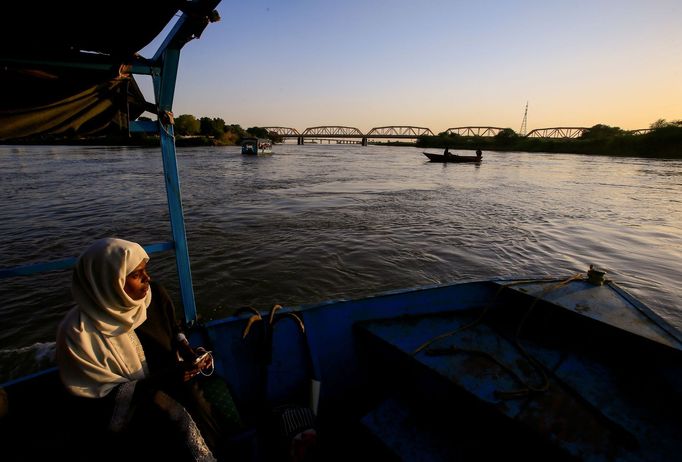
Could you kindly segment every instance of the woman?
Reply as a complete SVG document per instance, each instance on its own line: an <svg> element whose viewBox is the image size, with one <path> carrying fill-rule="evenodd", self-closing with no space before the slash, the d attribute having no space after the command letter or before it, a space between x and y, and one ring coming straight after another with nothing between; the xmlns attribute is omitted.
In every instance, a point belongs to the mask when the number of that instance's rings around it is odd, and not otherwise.
<svg viewBox="0 0 682 462"><path fill-rule="evenodd" d="M141 245L120 239L107 238L96 241L79 258L73 273L72 291L76 306L67 314L58 329L56 355L62 381L66 388L89 413L87 418L93 426L98 421L106 427L109 437L135 445L125 449L128 459L133 452L143 459L167 451L176 461L183 452L187 460L213 460L219 433L218 427L211 415L211 409L192 379L204 369L213 367L211 355L195 364L195 353L187 347L184 359L180 331L175 319L173 304L163 289L152 282L146 267L149 257ZM170 438L167 432L176 432Z"/></svg>

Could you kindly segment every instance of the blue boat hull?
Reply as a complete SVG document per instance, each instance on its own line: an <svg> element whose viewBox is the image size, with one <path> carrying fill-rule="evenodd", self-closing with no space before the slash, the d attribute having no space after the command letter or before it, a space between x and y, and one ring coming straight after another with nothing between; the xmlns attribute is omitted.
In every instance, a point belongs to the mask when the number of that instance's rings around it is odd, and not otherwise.
<svg viewBox="0 0 682 462"><path fill-rule="evenodd" d="M246 321L237 317L208 324L207 333L218 352L221 370L238 401L255 410L264 398L270 407L294 401L315 408L331 435L343 435L355 425L385 450L403 460L451 460L456 455L507 455L515 450L520 457L536 451L540 457L575 457L585 460L665 460L682 449L675 434L682 430L676 414L668 415L663 409L682 402L682 347L675 331L615 285L596 286L581 279L562 285L561 281L522 282L486 281L404 291L358 300L333 302L294 309L306 325L304 334L293 320L282 319L274 328L268 365L258 361L264 338L257 328L240 341ZM506 432L506 437L488 435L491 427ZM311 383L319 387L319 398L311 400ZM624 319L620 326L611 323L609 317ZM461 431L460 439L448 429ZM485 434L472 435L472 428Z"/></svg>
<svg viewBox="0 0 682 462"><path fill-rule="evenodd" d="M679 407L682 402L682 347L678 332L614 284L594 285L579 277L566 280L483 281L405 290L357 300L334 301L312 306L285 308L269 313L248 312L208 323L194 330L192 342L211 345L216 361L216 372L228 385L247 430L248 460L265 460L257 436L264 414L286 404L313 409L317 416L323 460L344 460L360 453L403 460L475 460L516 457L534 460L671 460L682 451ZM46 390L58 390L54 371L4 386L8 399L16 405L41 410L41 421L52 422L67 416ZM25 437L28 423L3 419L3 430L19 438ZM58 442L50 438L53 452Z"/></svg>

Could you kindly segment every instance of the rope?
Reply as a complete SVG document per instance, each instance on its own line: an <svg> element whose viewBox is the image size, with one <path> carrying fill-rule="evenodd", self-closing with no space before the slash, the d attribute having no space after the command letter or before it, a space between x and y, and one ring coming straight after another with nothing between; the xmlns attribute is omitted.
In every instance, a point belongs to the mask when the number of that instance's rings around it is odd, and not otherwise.
<svg viewBox="0 0 682 462"><path fill-rule="evenodd" d="M549 379L542 364L530 354L527 351L520 342L520 336L522 329L538 301L545 295L550 292L562 287L571 282L578 279L583 279L583 275L578 273L556 284L547 287L536 296L519 323L517 327L514 340L517 347L535 368L538 371L543 375L544 383L540 389L536 389L526 384L529 390L529 391L542 392L546 391L549 387Z"/></svg>
<svg viewBox="0 0 682 462"><path fill-rule="evenodd" d="M549 389L550 382L543 365L537 360L524 348L519 339L522 329L538 301L546 294L578 279L583 279L583 275L578 273L566 279L547 287L534 297L533 301L522 317L515 331L514 343L521 353L541 376L543 383L539 386L534 386L523 379L514 371L489 353L478 350L454 347L442 348L430 348L425 352L429 355L451 354L461 352L465 352L482 356L491 360L513 376L524 388L516 390L502 391L494 391L495 396L502 399L510 399L525 396L532 392L543 392ZM428 340L413 351L412 355L415 355L431 345L432 343L470 328L481 322L492 306L501 292L507 285L501 285L493 297L492 302L486 306L478 318L470 323L448 332L443 333ZM524 283L529 281L518 281L512 284Z"/></svg>
<svg viewBox="0 0 682 462"><path fill-rule="evenodd" d="M502 284L498 289L493 297L493 301L489 305L485 307L480 316L469 324L462 326L452 331L446 332L430 339L423 343L416 349L412 353L412 355L415 355L426 348L434 342L439 340L453 335L457 333L470 328L476 325L481 322L498 296L500 294L504 287Z"/></svg>
<svg viewBox="0 0 682 462"><path fill-rule="evenodd" d="M164 132L174 141L175 141L175 136L168 131L164 124L160 121L159 120L159 124Z"/></svg>

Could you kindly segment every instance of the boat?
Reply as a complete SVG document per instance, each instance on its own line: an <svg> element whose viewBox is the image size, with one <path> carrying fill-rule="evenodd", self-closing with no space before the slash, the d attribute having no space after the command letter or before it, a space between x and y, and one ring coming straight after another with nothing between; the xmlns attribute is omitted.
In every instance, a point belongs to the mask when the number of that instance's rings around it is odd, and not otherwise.
<svg viewBox="0 0 682 462"><path fill-rule="evenodd" d="M195 325L192 341L211 346L216 362L216 373L227 384L245 427L236 435L249 441L246 460L261 460L268 441L256 437L265 419L276 409L310 409L320 439L319 460L346 460L354 454L370 454L378 460L489 460L520 457L531 460L675 460L682 449L680 411L682 402L682 335L627 292L593 270L559 279L493 279L406 289L355 300L331 301L309 306L274 307L268 313L249 309L230 317ZM56 371L49 370L2 386L13 413L2 420L2 434L13 442L26 442L26 451L69 452L68 397L61 395ZM35 432L36 415L50 430Z"/></svg>
<svg viewBox="0 0 682 462"><path fill-rule="evenodd" d="M244 138L241 143L241 153L247 155L263 155L272 154L272 144L271 140L262 138L255 138Z"/></svg>
<svg viewBox="0 0 682 462"><path fill-rule="evenodd" d="M422 153L432 162L451 163L460 163L471 162L478 163L482 161L482 156L472 156L454 155L452 154L448 156L444 154L440 154L425 152Z"/></svg>
<svg viewBox="0 0 682 462"><path fill-rule="evenodd" d="M160 138L171 228L169 242L144 244L146 252L174 251L184 318L191 345L202 345L213 351L216 367L212 379L226 388L240 419L232 432L225 437L235 449L235 460L272 461L272 448L279 446L284 430L315 430L314 460L385 459L415 461L512 459L609 461L676 460L682 452L682 419L682 334L598 268L591 267L585 272L554 277L494 278L408 288L357 299L328 301L312 305L273 307L266 311L246 307L227 317L204 322L198 319L186 238L173 131L171 106L180 48L205 28L218 1L200 1L182 14L152 61L135 63L130 69L149 73L155 81L158 121L130 121L130 129L157 131ZM83 422L76 422L56 368L49 368L0 384L0 427L2 460L87 459L101 453L100 438ZM1 279L72 267L74 258L0 269ZM62 65L89 73L104 57L90 53ZM27 61L1 58L3 66L24 66ZM55 65L56 53L36 57ZM103 72L109 72L112 64L102 65Z"/></svg>

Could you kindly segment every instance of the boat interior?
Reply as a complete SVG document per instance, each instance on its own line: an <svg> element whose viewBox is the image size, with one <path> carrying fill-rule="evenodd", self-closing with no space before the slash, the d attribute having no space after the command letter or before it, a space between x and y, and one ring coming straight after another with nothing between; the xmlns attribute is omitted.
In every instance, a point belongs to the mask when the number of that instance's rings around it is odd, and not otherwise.
<svg viewBox="0 0 682 462"><path fill-rule="evenodd" d="M161 144L172 237L169 242L144 246L148 252L175 251L183 313L192 344L212 349L216 368L212 376L198 378L209 384L229 432L225 437L236 460L287 460L280 451L283 429L291 430L287 417L296 414L319 435L308 460L481 460L518 457L527 460L675 460L682 451L680 411L682 407L682 344L680 334L616 285L582 276L555 280L489 280L403 290L356 300L332 301L313 306L271 308L267 313L247 308L231 317L198 323L188 254L174 144L172 106L180 49L217 18L214 9L220 0L125 2L112 9L108 3L88 4L88 8L68 12L60 2L37 12L30 3L12 2L1 21L32 16L36 32L35 39L20 43L1 26L0 81L4 90L1 109L27 108L12 124L0 124L0 138L83 131L87 134L109 129L157 133ZM77 405L64 389L54 368L4 383L0 389L0 433L3 441L2 460L93 460L117 459L115 442L104 439L73 411ZM0 270L1 278L71 267L73 259ZM135 54L160 32L179 10L179 18L153 58L147 60ZM152 76L156 100L152 105L139 98L132 73ZM54 91L58 83L62 102L45 114L41 97ZM114 28L97 29L96 15L108 15ZM145 109L158 115L158 121L134 121ZM59 125L34 124L37 114L48 115L40 120L60 120ZM83 95L76 110L67 104L74 95ZM154 454L156 459L172 458L172 454ZM134 455L137 448L123 448ZM95 114L85 121L80 115Z"/></svg>
<svg viewBox="0 0 682 462"><path fill-rule="evenodd" d="M277 421L282 409L311 409L319 439L317 460L345 460L359 453L389 460L471 460L515 456L530 460L638 460L645 454L665 455L680 450L678 410L682 404L682 359L680 342L637 310L631 321L619 327L580 312L596 307L615 309L607 300L622 296L607 286L596 287L581 279L546 292L556 281L543 284L539 292L537 281L518 284L484 281L403 291L360 300L331 302L311 307L275 308L268 314L247 310L235 316L194 326L191 341L211 347L216 361L216 374L207 380L220 381L232 407L232 434L226 435L240 460L270 460L277 441ZM72 450L75 438L81 445L88 426L75 434L72 429L84 424L69 421L70 398L60 386L56 371L47 371L27 380L5 386L3 392L8 415L0 421L0 431L38 458ZM559 289L560 302L547 295ZM581 303L588 291L592 306ZM100 441L95 434L88 441Z"/></svg>

